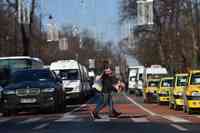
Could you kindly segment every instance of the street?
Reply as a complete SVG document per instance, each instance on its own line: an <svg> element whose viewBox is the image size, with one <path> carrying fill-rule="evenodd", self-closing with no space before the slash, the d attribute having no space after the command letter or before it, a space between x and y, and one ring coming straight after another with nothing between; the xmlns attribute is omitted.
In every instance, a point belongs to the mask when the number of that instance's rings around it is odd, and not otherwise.
<svg viewBox="0 0 200 133"><path fill-rule="evenodd" d="M91 111L94 107L94 101L95 97L91 98L83 104L77 105L68 105L66 113L62 114L40 114L22 113L15 116L7 117L0 117L0 131L2 132L11 133L15 132L16 133L63 133L67 132L74 133L78 133L82 132L89 133L101 133L102 131L105 133L119 133L123 132L130 133L157 132L167 133L171 132L175 133L184 132L200 132L199 123L200 125L200 115L196 114L192 115L188 115L179 111L174 111L169 109L167 105L147 104L143 104L142 97L129 96L125 94L120 94L113 97L116 109L122 113L119 118L109 118L107 114L107 109L102 110L101 115L102 119L94 120L91 115Z"/></svg>

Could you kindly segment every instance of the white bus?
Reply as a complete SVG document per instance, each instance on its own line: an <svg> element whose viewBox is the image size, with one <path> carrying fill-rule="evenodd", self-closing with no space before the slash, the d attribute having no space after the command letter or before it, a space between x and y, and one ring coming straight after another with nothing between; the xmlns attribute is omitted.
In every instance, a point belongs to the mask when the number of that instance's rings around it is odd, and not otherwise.
<svg viewBox="0 0 200 133"><path fill-rule="evenodd" d="M85 66L81 65L81 64L74 60L58 60L60 61L52 62L50 66L50 70L55 72L57 76L61 78L62 79L63 87L65 91L65 97L66 101L68 99L80 98L80 96L87 96L90 90L89 79L88 72Z"/></svg>
<svg viewBox="0 0 200 133"><path fill-rule="evenodd" d="M152 66L145 68L144 72L144 76L143 77L145 85L147 84L148 80L149 79L160 78L168 74L168 72L166 68L159 65L152 65Z"/></svg>
<svg viewBox="0 0 200 133"><path fill-rule="evenodd" d="M29 69L39 69L43 68L44 64L43 64L42 60L41 60L38 58L31 57L27 56L15 56L11 57L0 57L0 86L5 86L9 81L10 77L12 73L18 70Z"/></svg>

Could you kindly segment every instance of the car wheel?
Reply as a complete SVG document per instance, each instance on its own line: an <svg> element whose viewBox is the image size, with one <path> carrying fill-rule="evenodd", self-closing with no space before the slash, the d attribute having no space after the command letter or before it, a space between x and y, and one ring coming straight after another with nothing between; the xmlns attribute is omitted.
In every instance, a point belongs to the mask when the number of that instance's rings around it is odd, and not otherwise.
<svg viewBox="0 0 200 133"><path fill-rule="evenodd" d="M59 103L57 102L56 102L54 107L55 113L64 113L65 111L65 106L64 102Z"/></svg>
<svg viewBox="0 0 200 133"><path fill-rule="evenodd" d="M4 117L12 116L10 115L12 114L8 111L3 111L2 113Z"/></svg>
<svg viewBox="0 0 200 133"><path fill-rule="evenodd" d="M16 115L18 113L16 111L12 110L6 110L8 111L4 111L2 112L3 116L8 117L9 116Z"/></svg>

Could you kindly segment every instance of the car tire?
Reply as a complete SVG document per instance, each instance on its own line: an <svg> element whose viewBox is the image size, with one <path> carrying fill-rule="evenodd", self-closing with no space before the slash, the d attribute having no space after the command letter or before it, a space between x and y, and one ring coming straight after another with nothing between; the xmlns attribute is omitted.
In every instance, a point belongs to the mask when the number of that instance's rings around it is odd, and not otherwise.
<svg viewBox="0 0 200 133"><path fill-rule="evenodd" d="M56 103L55 104L54 109L56 114L57 113L64 113L65 111L65 104L63 103L60 104Z"/></svg>
<svg viewBox="0 0 200 133"><path fill-rule="evenodd" d="M16 115L18 113L14 110L6 110L8 111L4 111L2 112L3 116L8 117L14 115Z"/></svg>

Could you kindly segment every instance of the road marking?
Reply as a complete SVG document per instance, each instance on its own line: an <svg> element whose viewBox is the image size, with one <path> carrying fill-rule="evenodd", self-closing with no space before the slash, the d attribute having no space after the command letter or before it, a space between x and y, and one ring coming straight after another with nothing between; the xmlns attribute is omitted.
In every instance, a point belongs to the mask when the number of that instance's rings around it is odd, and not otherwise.
<svg viewBox="0 0 200 133"><path fill-rule="evenodd" d="M179 117L173 116L160 116L170 121L177 123L192 123L190 121Z"/></svg>
<svg viewBox="0 0 200 133"><path fill-rule="evenodd" d="M44 128L48 126L49 126L50 123L44 123L40 125L33 128L33 130L39 130Z"/></svg>
<svg viewBox="0 0 200 133"><path fill-rule="evenodd" d="M197 118L200 118L200 115L196 115Z"/></svg>
<svg viewBox="0 0 200 133"><path fill-rule="evenodd" d="M8 121L12 119L10 118L0 118L0 123L3 123Z"/></svg>
<svg viewBox="0 0 200 133"><path fill-rule="evenodd" d="M26 124L35 122L41 120L43 118L37 117L35 118L30 118L26 120L20 122L17 124Z"/></svg>
<svg viewBox="0 0 200 133"><path fill-rule="evenodd" d="M176 124L170 124L171 126L179 130L180 131L184 131L184 132L188 131L188 129Z"/></svg>
<svg viewBox="0 0 200 133"><path fill-rule="evenodd" d="M101 119L96 119L93 121L98 122L109 122L110 120L110 118L106 115L101 115Z"/></svg>
<svg viewBox="0 0 200 133"><path fill-rule="evenodd" d="M129 101L137 106L141 109L146 112L152 116L158 115L157 114L144 107L140 104L138 103L134 100L125 94L124 95Z"/></svg>
<svg viewBox="0 0 200 133"><path fill-rule="evenodd" d="M145 118L131 118L132 121L138 123L145 123L149 122L149 120Z"/></svg>
<svg viewBox="0 0 200 133"><path fill-rule="evenodd" d="M55 120L55 122L66 122L75 121L79 121L83 120L78 117L79 116L66 114L64 115L62 115L64 116L59 119Z"/></svg>

